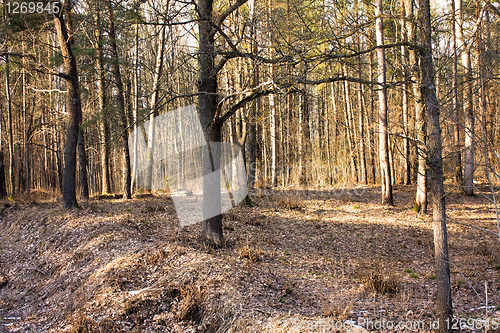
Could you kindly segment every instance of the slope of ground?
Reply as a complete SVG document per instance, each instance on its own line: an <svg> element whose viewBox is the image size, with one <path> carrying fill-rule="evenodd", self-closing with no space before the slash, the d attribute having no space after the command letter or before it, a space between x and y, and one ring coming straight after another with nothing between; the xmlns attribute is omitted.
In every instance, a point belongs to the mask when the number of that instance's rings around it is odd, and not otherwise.
<svg viewBox="0 0 500 333"><path fill-rule="evenodd" d="M92 200L82 203L82 209L66 210L56 202L42 201L4 202L0 224L0 332L313 332L334 331L355 322L383 332L396 331L387 324L404 322L406 331L427 331L434 320L433 303L435 284L433 269L432 228L429 215L418 215L412 209L412 187L398 187L395 192L396 207L380 206L378 188L336 189L316 191L269 190L253 193L254 208L240 206L224 215L226 246L216 250L197 241L200 225L179 228L173 201L166 195L130 200ZM500 266L499 241L493 234L456 223L464 223L495 232L496 222L493 208L484 197L470 198L451 193L448 198L449 238L453 300L457 322L468 323L466 330L479 329L480 322L473 320L489 318L491 324L500 323Z"/></svg>

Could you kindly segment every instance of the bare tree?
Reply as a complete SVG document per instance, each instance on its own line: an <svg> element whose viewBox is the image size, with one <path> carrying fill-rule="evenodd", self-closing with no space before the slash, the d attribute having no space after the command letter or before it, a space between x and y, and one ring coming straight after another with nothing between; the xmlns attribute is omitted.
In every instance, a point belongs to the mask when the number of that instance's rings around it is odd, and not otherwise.
<svg viewBox="0 0 500 333"><path fill-rule="evenodd" d="M433 220L435 255L435 265L437 285L436 302L436 316L441 323L438 330L442 332L452 332L451 325L445 324L452 322L452 305L448 248L447 236L445 196L443 180L442 140L440 124L439 103L436 94L432 53L431 18L429 0L419 0L419 20L422 31L421 38L423 44L420 53L422 80L421 90L425 105L428 128L428 141L427 145L430 192L432 196Z"/></svg>

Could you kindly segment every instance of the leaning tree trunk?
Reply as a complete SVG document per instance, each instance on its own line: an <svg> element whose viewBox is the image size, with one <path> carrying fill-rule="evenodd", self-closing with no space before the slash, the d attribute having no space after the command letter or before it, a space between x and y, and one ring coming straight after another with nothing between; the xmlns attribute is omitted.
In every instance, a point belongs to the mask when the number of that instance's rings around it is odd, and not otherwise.
<svg viewBox="0 0 500 333"><path fill-rule="evenodd" d="M221 130L214 118L216 114L217 106L217 77L215 65L215 38L214 40L215 30L212 23L213 13L213 0L198 0L198 8L200 17L199 24L199 52L198 59L200 70L198 81L198 89L200 93L198 98L199 104L199 112L200 122L203 129L205 138L208 144L209 154L203 154L203 165L205 170L210 170L217 173L220 168L220 149L212 142L220 142L221 138ZM221 208L220 173L219 176L211 177L203 177L203 223L201 236L202 240L219 245L223 243L222 214L216 214Z"/></svg>
<svg viewBox="0 0 500 333"><path fill-rule="evenodd" d="M438 100L436 94L432 54L431 20L429 0L419 0L419 19L421 24L423 45L420 55L421 60L422 82L421 88L426 110L426 115L428 126L428 145L427 143L430 191L432 198L434 229L435 263L437 288L436 299L436 316L441 324L438 330L443 333L452 331L448 324L452 322L452 305L447 235L445 198L443 176L442 143Z"/></svg>
<svg viewBox="0 0 500 333"><path fill-rule="evenodd" d="M65 77L67 88L67 111L68 115L66 141L64 149L64 164L65 162L63 181L63 206L68 208L77 206L76 193L76 152L79 133L79 123L81 111L81 102L79 92L79 84L76 60L73 54L72 49L73 39L69 38L65 20L62 11L54 17L57 36L63 58L65 71ZM66 11L68 12L72 9L68 3Z"/></svg>
<svg viewBox="0 0 500 333"><path fill-rule="evenodd" d="M383 47L377 48L378 72L378 82L380 83L379 94L379 139L380 161L380 175L382 186L382 204L393 205L392 183L390 167L387 126L387 98L386 75L385 50ZM376 17L376 34L377 46L384 46L384 38L382 12L382 0L376 0L376 9L375 13Z"/></svg>
<svg viewBox="0 0 500 333"><path fill-rule="evenodd" d="M110 0L108 4L110 24L109 31L111 44L112 66L112 70L115 81L117 91L116 94L119 116L119 126L121 133L121 142L123 157L123 199L132 199L131 188L131 172L130 153L128 143L128 138L127 117L125 107L125 101L123 84L120 71L118 51L116 40L116 35L112 3Z"/></svg>

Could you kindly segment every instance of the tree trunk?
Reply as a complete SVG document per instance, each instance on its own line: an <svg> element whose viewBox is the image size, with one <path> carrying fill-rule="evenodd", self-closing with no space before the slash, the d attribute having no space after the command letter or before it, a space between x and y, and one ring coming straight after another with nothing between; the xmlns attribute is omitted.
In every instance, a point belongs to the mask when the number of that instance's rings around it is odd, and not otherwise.
<svg viewBox="0 0 500 333"><path fill-rule="evenodd" d="M360 167L360 172L361 178L360 180L361 184L367 184L366 156L365 151L365 133L364 112L365 114L364 106L363 93L362 75L361 56L358 56L357 71L358 69L358 77L360 81L358 85L358 95L359 117L359 145ZM360 41L358 36L358 50L361 50L361 46Z"/></svg>
<svg viewBox="0 0 500 333"><path fill-rule="evenodd" d="M451 0L452 30L452 50L453 54L452 67L452 96L453 118L454 122L453 126L454 132L454 142L455 150L454 154L455 172L455 181L458 186L462 186L463 181L462 166L460 134L460 123L459 125L460 117L460 109L458 101L458 67L457 69L458 62L457 39L457 29L461 29L458 26L457 15L455 7L455 0Z"/></svg>
<svg viewBox="0 0 500 333"><path fill-rule="evenodd" d="M384 48L377 48L378 72L378 81L381 86L379 89L379 134L380 166L380 171L382 187L382 204L393 205L392 183L390 167L387 126L387 98L386 75L385 50ZM382 15L382 0L376 0L376 9L375 13L376 17L376 32L377 46L384 46L383 20Z"/></svg>
<svg viewBox="0 0 500 333"><path fill-rule="evenodd" d="M112 64L112 70L117 90L116 94L119 117L119 124L121 135L120 134L123 157L123 199L132 199L131 188L131 174L130 153L128 143L128 138L127 117L125 107L125 102L123 84L120 71L118 51L116 40L116 35L112 5L112 1L110 0L108 4L109 16L110 23L109 32L111 44Z"/></svg>
<svg viewBox="0 0 500 333"><path fill-rule="evenodd" d="M7 109L8 113L7 114L8 120L9 152L9 178L11 189L11 195L14 196L16 191L15 185L14 170L14 165L15 161L14 157L15 155L14 148L15 150L13 132L12 109L12 100L10 90L10 67L9 56L5 54L6 70L6 87Z"/></svg>
<svg viewBox="0 0 500 333"><path fill-rule="evenodd" d="M198 96L200 121L208 146L209 154L203 154L203 162L204 170L210 170L212 173L218 171L220 167L220 149L212 142L219 142L221 138L220 132L220 128L214 118L216 114L217 104L217 78L216 69L214 64L215 58L215 41L214 37L215 31L212 25L213 13L213 0L198 0L199 20L199 52L198 59L200 70L198 81L198 89L201 94ZM223 240L222 217L221 213L216 214L221 208L220 173L213 177L203 177L203 219L201 238L204 241L218 245L222 244Z"/></svg>
<svg viewBox="0 0 500 333"><path fill-rule="evenodd" d="M464 191L466 195L470 196L474 195L474 141L474 120L473 105L472 82L472 73L470 57L470 50L465 43L465 38L463 34L463 21L462 0L456 0L455 5L458 25L457 26L458 47L461 51L462 66L464 71L464 90L463 105L465 117L465 134L464 157Z"/></svg>
<svg viewBox="0 0 500 333"><path fill-rule="evenodd" d="M410 78L408 59L409 59L407 46L401 46L401 55L404 78L402 101L403 134L406 136L403 139L405 166L403 182L406 186L411 184L411 170L410 147L410 141L407 137L410 135L409 126L409 110L408 95L409 85L407 82ZM401 38L402 42L408 42L408 33L406 21L406 12L404 2L404 0L401 0Z"/></svg>
<svg viewBox="0 0 500 333"><path fill-rule="evenodd" d="M158 106L160 83L160 79L162 74L165 37L165 27L163 26L160 31L157 47L157 54L153 79L153 90L150 102L150 110L148 137L148 165L146 174L147 176L146 189L150 190L152 187L153 172L155 139L156 130L155 121L155 117L158 116Z"/></svg>
<svg viewBox="0 0 500 333"><path fill-rule="evenodd" d="M102 179L102 194L107 194L111 193L110 168L110 132L108 120L109 114L106 105L106 94L104 82L105 75L104 72L104 59L102 45L102 33L100 28L96 29L97 53L97 75L98 97L98 113L101 118L101 124L100 128L101 136L100 153L101 157ZM100 19L99 10L96 10L97 14L97 23Z"/></svg>
<svg viewBox="0 0 500 333"><path fill-rule="evenodd" d="M420 213L427 213L428 200L427 195L427 159L425 147L427 135L425 109L421 88L421 81L419 64L419 60L414 49L409 49L410 74L412 82L414 99L416 134L417 142L415 143L417 159L417 181L415 203L414 209ZM415 26L413 10L413 0L405 0L405 8L406 14L410 21L407 27L409 37L412 43L417 43L417 32Z"/></svg>
<svg viewBox="0 0 500 333"><path fill-rule="evenodd" d="M438 99L436 95L432 54L431 20L429 0L419 0L419 17L422 29L422 33L423 47L421 53L422 93L425 105L427 122L429 127L429 132L427 148L428 152L428 159L430 190L432 197L434 232L435 258L435 264L437 288L436 299L436 316L441 324L439 328L439 332L448 332L453 331L446 325L452 322L452 305L449 262L447 237L446 216L445 197L443 181L443 167L441 134Z"/></svg>
<svg viewBox="0 0 500 333"><path fill-rule="evenodd" d="M76 193L76 152L79 133L79 125L81 110L81 102L79 92L79 82L76 61L71 47L73 43L73 39L69 37L66 24L62 9L59 14L55 16L54 20L61 51L63 58L66 78L65 76L67 88L67 110L68 116L66 140L64 151L64 164L65 162L63 181L63 207L69 208L77 206ZM67 14L72 8L69 2L65 4Z"/></svg>

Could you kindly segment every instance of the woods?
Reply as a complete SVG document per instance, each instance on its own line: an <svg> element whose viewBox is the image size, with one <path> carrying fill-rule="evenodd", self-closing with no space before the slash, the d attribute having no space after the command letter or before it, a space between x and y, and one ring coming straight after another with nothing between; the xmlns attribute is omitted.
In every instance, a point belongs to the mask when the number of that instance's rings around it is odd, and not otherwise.
<svg viewBox="0 0 500 333"><path fill-rule="evenodd" d="M156 117L187 106L195 105L209 152L200 154L203 176L215 172L215 177L203 177L202 195L203 209L199 242L219 249L226 245L222 196L231 192L228 177L222 171L225 151L216 142L231 142L242 148L249 194L245 203L250 206L256 197L274 193L310 192L337 189L351 193L377 188L380 206L387 210L399 208L404 200L393 192L397 186L409 186L412 198L406 209L423 218L432 212L434 276L436 281L435 316L441 323L453 321L447 206L447 199L452 193L471 199L482 196L494 207L496 228L486 231L500 239L500 224L498 210L500 127L499 117L500 3L480 0L416 1L306 1L286 0L182 1L172 0L104 1L90 0L54 2L43 1L43 6L15 12L14 6L3 2L0 55L3 59L0 101L0 198L11 201L32 197L32 193L46 193L62 202L63 208L75 208L94 200L111 196L129 200L153 191L153 170L160 164L168 196L191 192L176 186L192 181L188 166L179 161L177 179L164 170L173 162L154 155L156 132L163 129L155 123ZM140 173L137 168L137 136L147 142L147 173ZM182 150L182 138L166 132L176 150ZM454 330L441 324L441 332Z"/></svg>

